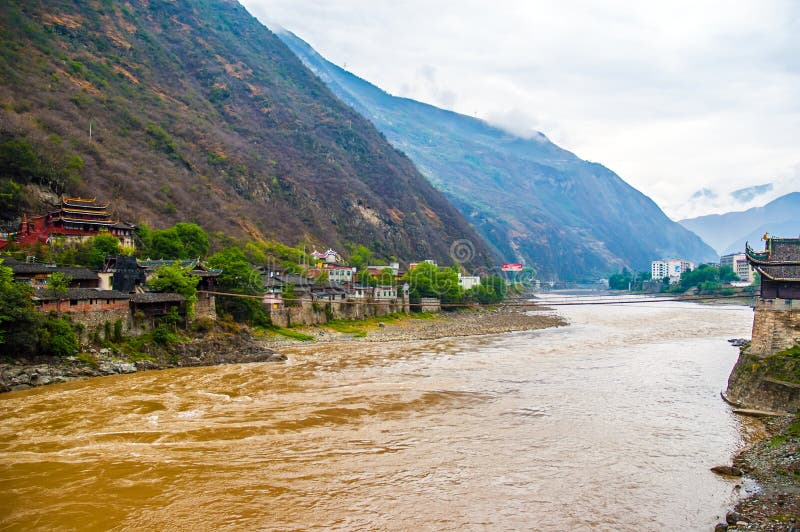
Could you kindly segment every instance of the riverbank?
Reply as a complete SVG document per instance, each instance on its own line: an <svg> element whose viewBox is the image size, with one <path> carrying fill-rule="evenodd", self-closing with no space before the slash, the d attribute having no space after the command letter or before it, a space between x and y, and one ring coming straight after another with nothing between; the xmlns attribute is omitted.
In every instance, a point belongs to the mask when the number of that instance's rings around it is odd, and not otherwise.
<svg viewBox="0 0 800 532"><path fill-rule="evenodd" d="M800 417L776 417L763 419L769 436L737 454L734 460L734 466L740 469L746 476L755 480L758 484L758 491L740 501L733 511L726 516L727 526L718 525L718 530L739 531L763 531L786 532L800 529Z"/></svg>
<svg viewBox="0 0 800 532"><path fill-rule="evenodd" d="M327 326L301 327L277 331L254 331L244 328L231 332L218 328L201 336L173 345L166 349L153 346L145 357L126 355L123 349L112 346L100 349L92 349L78 356L64 359L51 357L37 357L25 359L6 359L0 363L0 392L18 390L76 379L169 368L257 362L274 362L287 360L280 350L303 344L346 341L367 342L395 342L493 334L561 326L567 323L563 318L548 312L550 309L534 305L522 305L470 310L417 317L407 316L338 323Z"/></svg>
<svg viewBox="0 0 800 532"><path fill-rule="evenodd" d="M458 337L497 334L526 330L533 330L567 325L567 321L549 308L531 304L472 309L434 314L390 316L377 319L348 322L336 322L326 325L300 327L289 329L298 337L312 343L345 341L352 342L399 342L421 340L432 340L448 337ZM264 344L274 349L297 346L299 341L276 333L268 333L262 336Z"/></svg>
<svg viewBox="0 0 800 532"><path fill-rule="evenodd" d="M140 371L169 368L287 360L284 355L270 348L252 336L248 330L242 329L234 332L216 330L204 335L165 347L154 345L147 346L145 354L128 355L118 346L87 350L74 357L60 358L43 356L18 359L8 358L0 363L0 393L84 378L133 373Z"/></svg>

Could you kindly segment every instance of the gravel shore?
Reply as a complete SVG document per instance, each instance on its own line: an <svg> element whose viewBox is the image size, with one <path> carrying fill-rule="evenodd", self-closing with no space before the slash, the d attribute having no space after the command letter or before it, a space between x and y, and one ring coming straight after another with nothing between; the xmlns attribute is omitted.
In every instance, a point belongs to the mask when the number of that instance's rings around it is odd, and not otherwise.
<svg viewBox="0 0 800 532"><path fill-rule="evenodd" d="M365 336L339 332L323 325L310 327L299 327L294 330L313 337L314 342L337 342L342 341L365 342L397 342L506 333L516 331L540 329L567 325L567 321L554 313L551 309L531 304L527 305L502 306L440 313L434 317L418 318L413 315L396 320L361 325L357 322L353 322L354 327L359 328ZM266 346L276 349L298 345L299 341L277 336L264 339Z"/></svg>
<svg viewBox="0 0 800 532"><path fill-rule="evenodd" d="M739 502L734 511L725 516L727 523L718 525L717 530L740 531L756 531L793 532L800 531L800 433L800 419L788 417L765 419L766 428L770 436L739 453L734 460L734 465L742 470L746 476L756 480L760 490Z"/></svg>

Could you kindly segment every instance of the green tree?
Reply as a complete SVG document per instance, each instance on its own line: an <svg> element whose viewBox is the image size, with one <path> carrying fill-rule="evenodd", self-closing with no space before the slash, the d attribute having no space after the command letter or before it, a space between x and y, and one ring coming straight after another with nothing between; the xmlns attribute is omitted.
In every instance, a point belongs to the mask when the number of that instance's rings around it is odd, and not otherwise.
<svg viewBox="0 0 800 532"><path fill-rule="evenodd" d="M378 285L384 286L395 285L395 279L393 271L389 268L384 268L381 272L377 277L376 281Z"/></svg>
<svg viewBox="0 0 800 532"><path fill-rule="evenodd" d="M152 244L152 230L145 224L143 223L138 225L135 231L136 251L136 255L141 258L145 258L153 256L151 252Z"/></svg>
<svg viewBox="0 0 800 532"><path fill-rule="evenodd" d="M150 257L156 259L180 259L185 258L185 249L174 227L167 229L153 231L151 236Z"/></svg>
<svg viewBox="0 0 800 532"><path fill-rule="evenodd" d="M57 298L56 303L57 311L60 315L60 308L62 300L66 298L72 278L61 272L54 272L49 277L46 285L47 291Z"/></svg>
<svg viewBox="0 0 800 532"><path fill-rule="evenodd" d="M409 284L409 292L412 300L418 300L423 297L433 297L440 298L443 303L457 303L464 300L464 292L458 283L458 272L452 268L441 268L429 263L421 263L403 277Z"/></svg>
<svg viewBox="0 0 800 532"><path fill-rule="evenodd" d="M4 178L0 180L0 213L8 213L8 216L3 216L4 218L11 219L15 215L19 213L22 202L22 187L17 183L10 179Z"/></svg>
<svg viewBox="0 0 800 532"><path fill-rule="evenodd" d="M98 269L102 268L107 255L114 255L122 253L120 242L114 235L101 233L91 239L88 244L78 253L77 260L82 265L92 269Z"/></svg>
<svg viewBox="0 0 800 532"><path fill-rule="evenodd" d="M721 266L719 269L719 280L721 283L728 284L733 281L737 281L741 279L734 271L730 266Z"/></svg>
<svg viewBox="0 0 800 532"><path fill-rule="evenodd" d="M625 268L621 272L613 274L609 277L609 288L613 290L628 290L633 279L631 272Z"/></svg>
<svg viewBox="0 0 800 532"><path fill-rule="evenodd" d="M198 224L188 223L179 223L170 228L152 231L149 236L149 245L147 257L163 259L195 259L205 257L209 250L209 236Z"/></svg>
<svg viewBox="0 0 800 532"><path fill-rule="evenodd" d="M186 298L187 306L187 317L194 317L194 306L197 301L197 285L200 278L192 274L177 264L161 266L156 271L148 284L155 292L162 292L177 293L182 295Z"/></svg>
<svg viewBox="0 0 800 532"><path fill-rule="evenodd" d="M17 352L27 354L29 347L38 343L38 335L36 331L34 309L31 299L32 291L30 286L15 282L11 268L4 266L0 259L0 347L5 354L13 354Z"/></svg>
<svg viewBox="0 0 800 532"><path fill-rule="evenodd" d="M79 348L78 338L70 322L53 316L47 316L37 310L31 300L32 289L29 285L14 282L12 270L2 264L0 259L0 353L12 356L26 356L40 354L49 354L59 356L70 356L76 354Z"/></svg>
<svg viewBox="0 0 800 532"><path fill-rule="evenodd" d="M353 266L360 268L368 265L373 256L373 252L364 245L356 244L347 244L346 246L348 250L350 258L349 262Z"/></svg>
<svg viewBox="0 0 800 532"><path fill-rule="evenodd" d="M176 233L183 247L183 252L184 256L179 258L193 259L202 258L208 254L209 248L209 239L208 235L199 225L192 223L177 223L174 227Z"/></svg>
<svg viewBox="0 0 800 532"><path fill-rule="evenodd" d="M245 295L260 295L263 290L263 282L258 272L251 266L242 250L235 246L229 246L209 257L208 262L211 267L222 269L222 273L217 280L217 285L222 291ZM270 320L260 299L256 298L229 296L217 296L217 311L221 314L229 314L237 321L263 326L270 326Z"/></svg>

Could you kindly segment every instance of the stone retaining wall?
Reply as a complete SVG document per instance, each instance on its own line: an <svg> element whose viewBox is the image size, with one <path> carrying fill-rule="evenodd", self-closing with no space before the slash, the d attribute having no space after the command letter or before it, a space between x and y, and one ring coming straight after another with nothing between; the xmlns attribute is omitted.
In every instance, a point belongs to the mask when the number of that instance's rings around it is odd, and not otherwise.
<svg viewBox="0 0 800 532"><path fill-rule="evenodd" d="M751 344L749 354L759 356L765 356L791 347L800 343L800 311L792 300L766 300L758 299L756 303Z"/></svg>
<svg viewBox="0 0 800 532"><path fill-rule="evenodd" d="M302 301L300 306L275 309L270 309L270 317L273 324L280 327L287 327L301 325L321 325L333 320L361 320L396 313L408 313L408 307L401 302L390 303L386 302L350 302L346 301L328 302L314 302Z"/></svg>

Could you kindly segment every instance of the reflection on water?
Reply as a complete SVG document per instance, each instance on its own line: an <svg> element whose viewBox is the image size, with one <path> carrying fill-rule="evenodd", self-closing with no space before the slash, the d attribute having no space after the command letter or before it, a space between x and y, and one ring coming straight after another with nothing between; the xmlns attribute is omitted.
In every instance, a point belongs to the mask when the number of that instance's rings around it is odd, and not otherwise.
<svg viewBox="0 0 800 532"><path fill-rule="evenodd" d="M304 346L289 352L290 362L180 369L75 382L0 395L0 524L9 529L306 529L311 528L460 530L466 528L572 530L709 529L734 497L733 483L710 474L709 467L726 463L741 444L742 424L718 398L738 352L724 340L748 335L753 313L747 307L707 307L683 303L655 303L643 305L562 307L570 327L505 335L400 344L335 344Z"/></svg>

